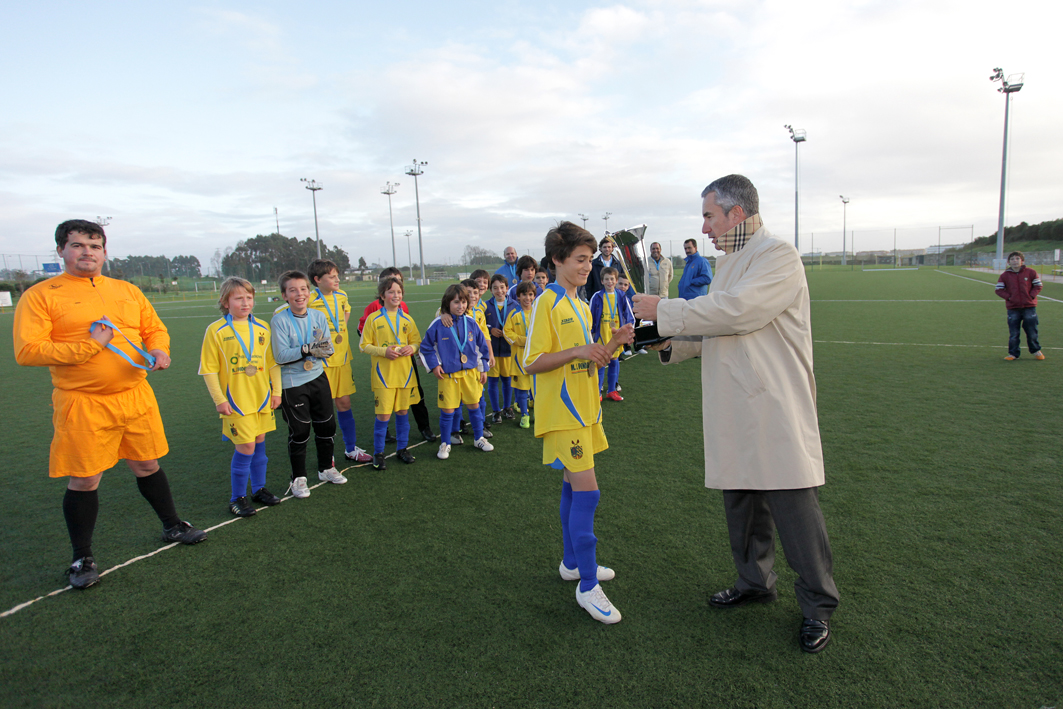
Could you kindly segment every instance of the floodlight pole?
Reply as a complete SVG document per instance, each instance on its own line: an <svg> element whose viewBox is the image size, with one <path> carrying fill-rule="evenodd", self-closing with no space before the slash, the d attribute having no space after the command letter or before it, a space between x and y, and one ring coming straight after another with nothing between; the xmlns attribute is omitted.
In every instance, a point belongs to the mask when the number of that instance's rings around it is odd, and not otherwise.
<svg viewBox="0 0 1063 709"><path fill-rule="evenodd" d="M584 229L586 229L586 225L589 218L584 214L579 212L578 217L582 219L583 223Z"/></svg>
<svg viewBox="0 0 1063 709"><path fill-rule="evenodd" d="M421 280L423 284L425 278L425 267L424 262L421 217L419 207L419 190L417 177L423 173L423 167L429 164L425 161L419 162L415 158L412 165L406 168L405 174L413 176L415 181L415 198L417 214L417 227L419 243Z"/></svg>
<svg viewBox="0 0 1063 709"><path fill-rule="evenodd" d="M410 243L410 238L412 235L412 230L408 230L404 233L408 241L408 251L409 273L409 277L412 281L414 277L413 270L412 253Z"/></svg>
<svg viewBox="0 0 1063 709"><path fill-rule="evenodd" d="M608 235L608 221L611 214L610 212L605 212L602 218L605 222L605 230Z"/></svg>
<svg viewBox="0 0 1063 709"><path fill-rule="evenodd" d="M843 246L841 266L846 265L846 233L847 227L846 223L847 215L847 205L850 200L845 197L840 195L843 205ZM854 259L855 257L855 251L854 253Z"/></svg>
<svg viewBox="0 0 1063 709"><path fill-rule="evenodd" d="M386 186L381 188L381 193L387 195L389 207L389 217L391 228L391 232L393 251L393 267L397 268L397 261L394 226L391 197L394 194L399 183L392 183L388 181Z"/></svg>
<svg viewBox="0 0 1063 709"><path fill-rule="evenodd" d="M279 236L280 234L279 223L279 216L278 211L276 207L274 207L275 218L276 226L276 232Z"/></svg>
<svg viewBox="0 0 1063 709"><path fill-rule="evenodd" d="M1013 74L1005 79L1002 68L997 67L990 78L992 82L1000 81L1002 85L997 91L1005 94L1005 111L1001 183L998 222L998 232L996 256L996 261L1003 261L1006 180L1007 174L1008 137L1009 121L1010 95L1019 91L1023 87L1024 74ZM999 268L1000 264L996 263L995 267Z"/></svg>
<svg viewBox="0 0 1063 709"><path fill-rule="evenodd" d="M316 207L316 191L320 191L323 187L313 179L309 180L305 178L301 178L301 182L307 183L304 187L312 192L314 209L315 227L315 232L317 244L317 258L321 259L321 244L318 225L318 219Z"/></svg>
<svg viewBox="0 0 1063 709"><path fill-rule="evenodd" d="M799 143L807 140L806 132L802 129L794 129L788 124L783 126L789 130L791 139L795 145L795 248L799 248L799 149ZM843 265L844 263L844 248L843 250Z"/></svg>

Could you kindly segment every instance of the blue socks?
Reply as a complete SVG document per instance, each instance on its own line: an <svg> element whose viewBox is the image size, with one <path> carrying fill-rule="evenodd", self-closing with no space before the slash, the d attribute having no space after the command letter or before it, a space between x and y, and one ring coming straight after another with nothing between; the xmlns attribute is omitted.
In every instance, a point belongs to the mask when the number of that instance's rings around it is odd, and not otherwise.
<svg viewBox="0 0 1063 709"><path fill-rule="evenodd" d="M515 389L515 394L522 416L528 415L528 405L529 393L527 390Z"/></svg>
<svg viewBox="0 0 1063 709"><path fill-rule="evenodd" d="M452 433L457 430L457 426L453 425L455 416L460 415L457 410L451 413L447 413L441 410L440 413L440 438L442 443L450 444Z"/></svg>
<svg viewBox="0 0 1063 709"><path fill-rule="evenodd" d="M253 455L246 455L234 450L231 466L231 484L232 496L230 502L234 502L238 498L246 496L248 483Z"/></svg>
<svg viewBox="0 0 1063 709"><path fill-rule="evenodd" d="M266 478L267 457L264 441L255 443L255 450L250 463L250 476L252 493L255 493L265 486Z"/></svg>
<svg viewBox="0 0 1063 709"><path fill-rule="evenodd" d="M598 384L600 392L603 388L605 383L606 372L606 368L600 368L596 371L598 371Z"/></svg>
<svg viewBox="0 0 1063 709"><path fill-rule="evenodd" d="M596 539L593 532L594 514L600 498L600 490L592 491L573 491L569 520L569 531L572 541L573 551L581 577L580 592L587 592L597 584Z"/></svg>
<svg viewBox="0 0 1063 709"><path fill-rule="evenodd" d="M619 359L611 359L608 368L608 392L614 392L618 383L619 375Z"/></svg>
<svg viewBox="0 0 1063 709"><path fill-rule="evenodd" d="M408 443L410 427L409 422L409 413L403 415L395 414L396 426L397 450L401 450L407 447Z"/></svg>
<svg viewBox="0 0 1063 709"><path fill-rule="evenodd" d="M504 406L507 409L511 407L513 403L513 391L511 383L512 382L511 377L500 377L502 386L502 395Z"/></svg>
<svg viewBox="0 0 1063 709"><path fill-rule="evenodd" d="M572 504L573 491L569 482L563 481L560 505L560 514L564 553L563 560L564 566L569 569L577 568L577 563L569 529L569 522Z"/></svg>
<svg viewBox="0 0 1063 709"><path fill-rule="evenodd" d="M488 393L490 397L493 409L496 412L501 411L501 405L499 393L499 377L488 377Z"/></svg>
<svg viewBox="0 0 1063 709"><path fill-rule="evenodd" d="M478 407L474 409L469 409L470 422L473 430L474 440L478 440L483 437L484 425L484 411L482 407Z"/></svg>
<svg viewBox="0 0 1063 709"><path fill-rule="evenodd" d="M374 454L384 454L386 435L388 427L388 422L374 418L374 432L373 436L374 450Z"/></svg>
<svg viewBox="0 0 1063 709"><path fill-rule="evenodd" d="M353 451L356 444L356 429L354 417L352 411L337 411L336 418L343 435L345 451Z"/></svg>

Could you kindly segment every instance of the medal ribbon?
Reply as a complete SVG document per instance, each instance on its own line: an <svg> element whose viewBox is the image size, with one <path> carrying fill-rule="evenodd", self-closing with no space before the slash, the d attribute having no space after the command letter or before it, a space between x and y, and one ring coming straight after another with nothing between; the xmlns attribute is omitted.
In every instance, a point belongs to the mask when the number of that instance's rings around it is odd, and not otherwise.
<svg viewBox="0 0 1063 709"><path fill-rule="evenodd" d="M459 353L463 353L467 347L468 331L468 322L464 314L460 319L465 322L465 336L460 339L461 345ZM460 340L459 339L456 325L455 321L449 329L451 332L456 342Z"/></svg>
<svg viewBox="0 0 1063 709"><path fill-rule="evenodd" d="M340 332L338 300L336 294L333 292L333 297L334 301L333 306L336 312L335 315L329 308L327 301L319 288L315 289L318 296L321 299L329 318L333 322L336 332Z"/></svg>
<svg viewBox="0 0 1063 709"><path fill-rule="evenodd" d="M306 318L296 318L290 309L285 310L295 326L296 330L299 335L299 340L300 346L310 344L309 333L310 329L309 322L307 324L307 334L304 334L302 329L299 324L299 320L304 319L309 320L308 312Z"/></svg>
<svg viewBox="0 0 1063 709"><path fill-rule="evenodd" d="M578 318L582 328L585 340L585 344L591 344L591 340L589 332L580 310L566 293L565 298L568 303Z"/></svg>
<svg viewBox="0 0 1063 709"><path fill-rule="evenodd" d="M253 315L248 315L248 320L250 336L250 350L244 343L240 335L233 325L233 317L228 313L225 317L227 327L231 328L236 338L243 350L247 359L248 365L253 365L252 359L254 346L254 320Z"/></svg>
<svg viewBox="0 0 1063 709"><path fill-rule="evenodd" d="M612 300L610 301L608 293L604 294L603 298L604 298L609 308L610 318L611 322L615 322L617 319L616 295L614 291Z"/></svg>
<svg viewBox="0 0 1063 709"><path fill-rule="evenodd" d="M503 328L506 321L508 310L509 299L507 297L502 307L500 309L495 301L495 307L496 311L500 314L500 322Z"/></svg>
<svg viewBox="0 0 1063 709"><path fill-rule="evenodd" d="M401 345L398 329L399 324L401 323L402 315L401 308L397 312L397 316L395 325L392 324L388 316L386 308L382 308L381 311L388 325L394 334L396 339L396 346Z"/></svg>
<svg viewBox="0 0 1063 709"><path fill-rule="evenodd" d="M143 349L132 341L126 336L105 316L99 320L93 322L90 327L90 334L94 331L97 325L104 325L111 328L114 332L122 336L138 353L142 355L147 363L147 366L139 364L133 361L129 355L112 344L108 342L106 348L116 353L134 367L146 370L150 370L155 365L155 357Z"/></svg>

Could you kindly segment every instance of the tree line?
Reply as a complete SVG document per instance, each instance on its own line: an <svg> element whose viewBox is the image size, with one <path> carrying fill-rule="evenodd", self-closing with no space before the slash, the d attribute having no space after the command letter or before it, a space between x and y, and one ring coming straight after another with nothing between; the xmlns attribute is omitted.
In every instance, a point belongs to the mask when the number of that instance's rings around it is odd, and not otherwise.
<svg viewBox="0 0 1063 709"><path fill-rule="evenodd" d="M305 270L310 262L317 258L317 242L314 238L299 239L272 233L267 235L260 235L238 242L235 248L227 247L223 250L217 250L211 260L212 271L227 276L239 276L255 282L262 280L274 281L284 272L291 269ZM350 260L347 253L339 246L331 247L322 242L321 258L335 262L341 274L350 269ZM364 265L364 259L360 259L360 265Z"/></svg>
<svg viewBox="0 0 1063 709"><path fill-rule="evenodd" d="M200 262L197 257L189 255L182 255L171 258L163 256L130 256L124 259L116 258L108 260L104 274L116 278L128 279L140 276L154 278L168 278L185 277L198 278L202 277Z"/></svg>
<svg viewBox="0 0 1063 709"><path fill-rule="evenodd" d="M1004 229L1004 243L1011 242L1042 241L1063 241L1063 218L1030 225L1025 222ZM974 247L993 245L997 240L997 233L977 238L970 245Z"/></svg>

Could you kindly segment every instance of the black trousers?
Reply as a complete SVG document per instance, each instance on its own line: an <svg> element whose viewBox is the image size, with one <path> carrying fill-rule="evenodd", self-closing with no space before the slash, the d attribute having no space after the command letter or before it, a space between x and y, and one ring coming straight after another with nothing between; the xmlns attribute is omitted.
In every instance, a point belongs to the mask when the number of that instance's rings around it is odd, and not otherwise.
<svg viewBox="0 0 1063 709"><path fill-rule="evenodd" d="M419 431L423 431L430 428L430 421L429 416L425 402L424 392L421 386L417 364L413 364L413 370L417 385L417 389L421 399L418 403L411 405L410 409L413 415Z"/></svg>
<svg viewBox="0 0 1063 709"><path fill-rule="evenodd" d="M333 467L333 452L336 427L331 390L327 376L322 372L318 377L303 385L282 390L281 413L289 429L288 451L292 469L292 479L306 476L306 450L312 428L315 436L319 471Z"/></svg>
<svg viewBox="0 0 1063 709"><path fill-rule="evenodd" d="M806 618L828 620L839 603L839 594L833 578L832 554L823 516L818 503L818 487L791 490L724 490L723 497L732 554L739 577L734 587L742 591L774 591L777 576L773 569L775 557L775 532L777 528L788 564L798 575L795 585L795 594Z"/></svg>

